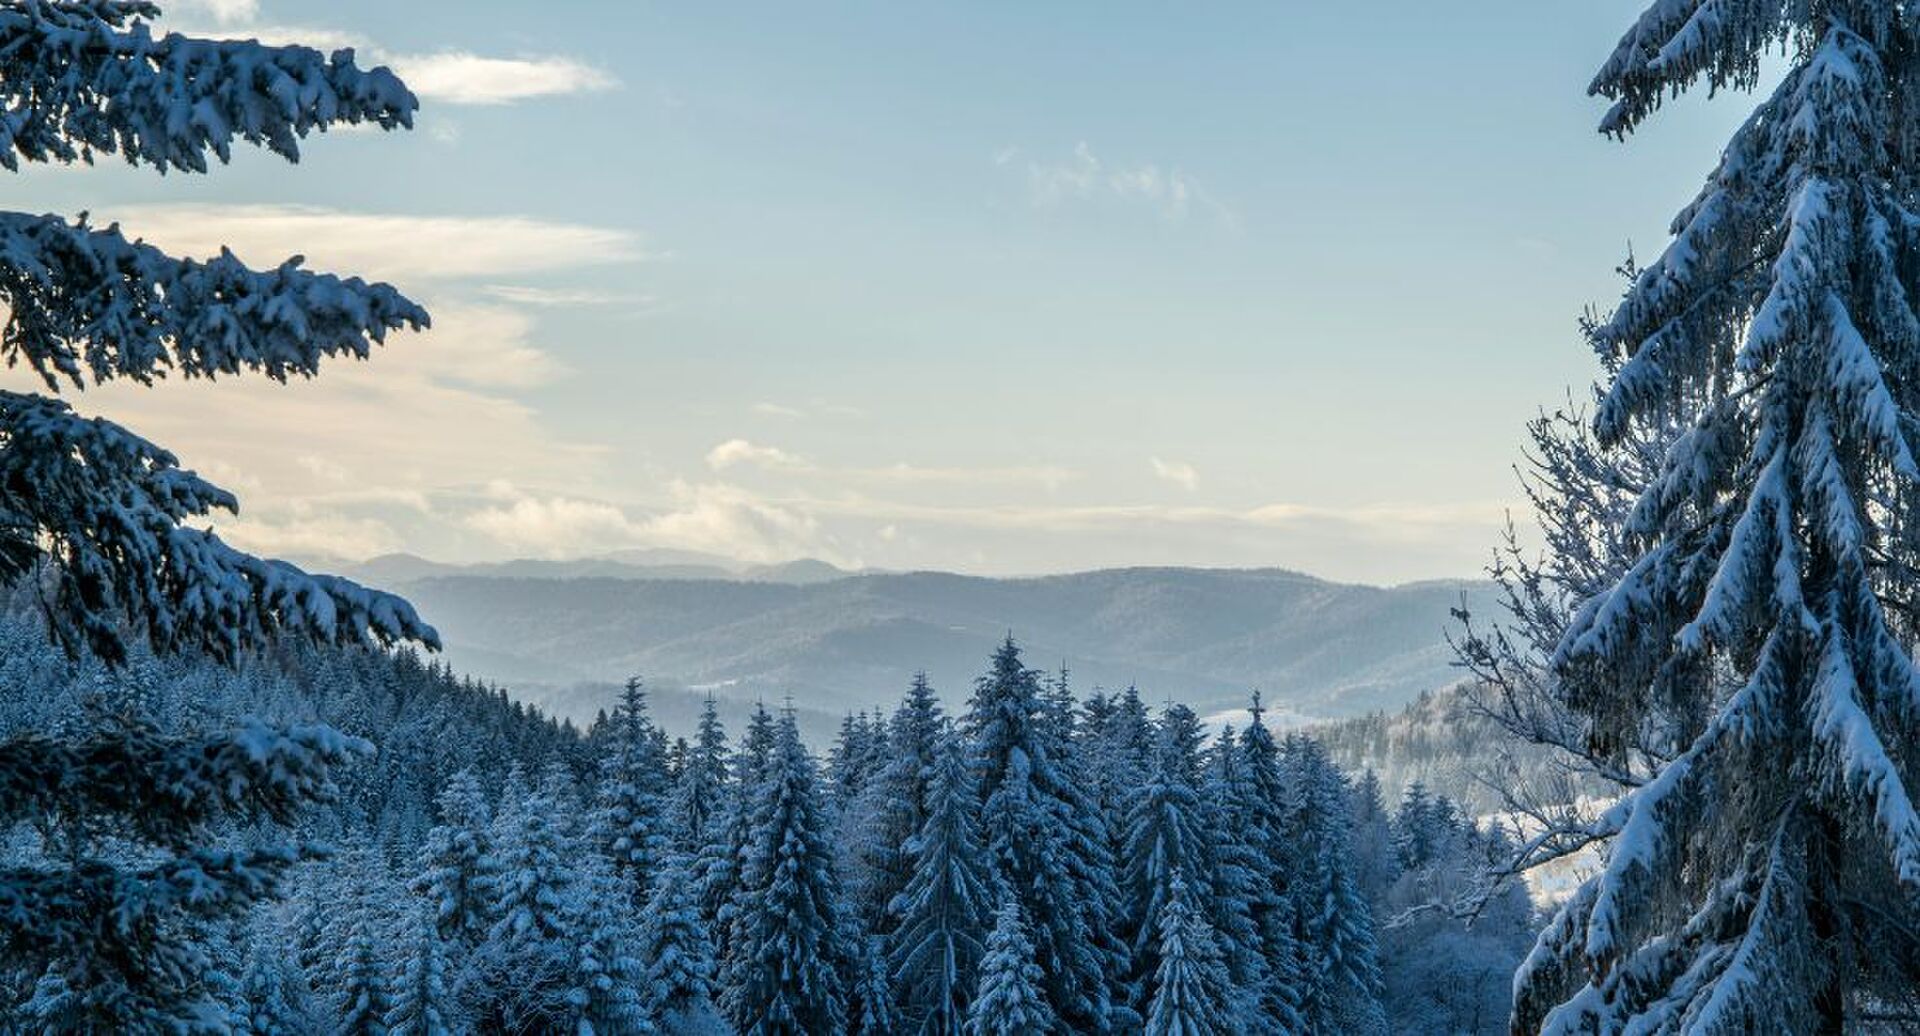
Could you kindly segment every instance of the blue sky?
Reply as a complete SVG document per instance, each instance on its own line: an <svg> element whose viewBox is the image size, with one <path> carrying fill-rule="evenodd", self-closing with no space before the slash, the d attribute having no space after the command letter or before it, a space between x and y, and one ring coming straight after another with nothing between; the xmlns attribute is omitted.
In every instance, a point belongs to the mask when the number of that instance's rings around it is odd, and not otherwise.
<svg viewBox="0 0 1920 1036"><path fill-rule="evenodd" d="M169 8L174 27L359 48L363 61L391 62L423 97L415 133L338 132L312 141L299 167L251 154L206 179L118 170L29 170L12 184L20 208L92 212L167 246L200 253L226 243L259 264L302 251L315 265L391 279L435 310L437 330L309 383L90 389L77 404L127 421L242 495L244 516L220 528L246 547L305 556L409 551L449 560L579 555L642 545L699 550L762 562L811 555L848 565L1009 573L1134 564L1278 565L1383 583L1477 572L1511 503L1524 419L1591 375L1574 323L1585 305L1609 301L1627 242L1651 253L1749 102L1680 103L1626 146L1600 139L1584 84L1636 10L1633 2L1104 4L736 3L202 0Z"/></svg>

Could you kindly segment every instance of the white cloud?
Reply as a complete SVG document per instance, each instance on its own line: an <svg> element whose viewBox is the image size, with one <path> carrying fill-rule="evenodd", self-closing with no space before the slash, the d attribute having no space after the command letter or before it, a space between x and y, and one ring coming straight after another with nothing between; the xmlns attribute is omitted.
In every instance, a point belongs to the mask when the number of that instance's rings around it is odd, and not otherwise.
<svg viewBox="0 0 1920 1036"><path fill-rule="evenodd" d="M503 105L525 100L608 90L620 85L612 74L578 59L559 55L525 55L508 58L491 57L457 49L421 54L395 53L358 34L325 27L261 22L258 0L184 0L167 6L178 16L166 19L165 28L185 34L225 39L255 39L271 45L299 44L324 51L351 48L362 53L362 66L390 65L414 93L425 101L456 105ZM212 26L200 24L196 19L211 20Z"/></svg>
<svg viewBox="0 0 1920 1036"><path fill-rule="evenodd" d="M1170 462L1157 457L1151 457L1150 462L1154 474L1159 478L1179 486L1191 492L1198 488L1199 477L1197 471L1191 464L1180 462Z"/></svg>
<svg viewBox="0 0 1920 1036"><path fill-rule="evenodd" d="M1239 231L1239 216L1228 206L1211 195L1197 179L1176 168L1165 168L1153 163L1117 167L1100 159L1086 142L1081 141L1067 160L1056 162L1030 161L1026 167L1029 197L1034 205L1048 209L1071 201L1134 204L1151 208L1169 223L1181 224L1197 210L1211 216L1222 229ZM1017 149L1004 149L994 155L994 165L1009 168L1018 154Z"/></svg>
<svg viewBox="0 0 1920 1036"><path fill-rule="evenodd" d="M608 90L619 84L609 73L577 60L559 56L534 56L511 58L490 58L460 50L422 55L394 55L388 58L395 70L418 96L451 104L498 105L527 99Z"/></svg>
<svg viewBox="0 0 1920 1036"><path fill-rule="evenodd" d="M402 340L381 359L388 375L415 372L422 376L484 389L528 388L547 383L565 371L560 363L531 342L536 322L526 312L506 306L452 302L435 302L430 307L435 327L424 335Z"/></svg>
<svg viewBox="0 0 1920 1036"><path fill-rule="evenodd" d="M259 15L259 0L174 0L168 6L170 13L208 16L223 24L254 21Z"/></svg>
<svg viewBox="0 0 1920 1036"><path fill-rule="evenodd" d="M602 292L580 289L558 289L506 284L492 284L485 287L485 293L502 301L520 305L543 307L574 307L631 304L650 309L657 300L651 295Z"/></svg>
<svg viewBox="0 0 1920 1036"><path fill-rule="evenodd" d="M798 419L806 416L806 412L798 408L765 401L753 404L750 409L755 413L765 416L772 416Z"/></svg>
<svg viewBox="0 0 1920 1036"><path fill-rule="evenodd" d="M676 506L643 522L639 532L645 545L716 553L751 562L774 562L809 556L841 564L849 562L822 533L819 519L801 510L770 501L742 488L724 483L692 484L679 481L671 486Z"/></svg>
<svg viewBox="0 0 1920 1036"><path fill-rule="evenodd" d="M650 258L632 233L606 227L515 217L445 217L363 213L297 205L229 205L187 203L132 206L109 213L122 221L124 232L178 253L200 256L217 254L223 244L254 266L272 266L295 254L306 256L312 268L398 281L419 281L532 273L604 263L638 261Z"/></svg>
<svg viewBox="0 0 1920 1036"><path fill-rule="evenodd" d="M215 529L222 538L239 549L274 557L327 557L357 560L400 551L406 546L401 536L385 522L371 518L307 513L272 521L249 518L218 524Z"/></svg>
<svg viewBox="0 0 1920 1036"><path fill-rule="evenodd" d="M564 556L619 548L635 544L638 530L621 509L607 503L562 497L540 498L525 496L504 505L486 508L466 516L462 523L519 555Z"/></svg>
<svg viewBox="0 0 1920 1036"><path fill-rule="evenodd" d="M705 458L708 466L717 472L738 465L745 464L767 469L793 471L813 470L813 466L803 458L775 447L757 445L747 440L735 438L721 443L710 450Z"/></svg>
<svg viewBox="0 0 1920 1036"><path fill-rule="evenodd" d="M706 466L717 472L746 465L764 470L807 475L835 481L903 484L988 485L1040 485L1050 490L1079 477L1079 473L1056 465L957 467L922 466L903 462L872 467L823 465L790 451L737 437L718 444L705 455ZM755 408L757 412L792 416L784 411Z"/></svg>
<svg viewBox="0 0 1920 1036"><path fill-rule="evenodd" d="M741 487L720 483L693 483L678 480L669 484L670 499L663 505L636 516L609 502L560 496L538 497L504 487L515 496L466 515L460 523L521 556L566 557L630 547L671 548L712 553L747 562L776 562L806 556L841 562L846 560L822 534L818 519L765 499Z"/></svg>

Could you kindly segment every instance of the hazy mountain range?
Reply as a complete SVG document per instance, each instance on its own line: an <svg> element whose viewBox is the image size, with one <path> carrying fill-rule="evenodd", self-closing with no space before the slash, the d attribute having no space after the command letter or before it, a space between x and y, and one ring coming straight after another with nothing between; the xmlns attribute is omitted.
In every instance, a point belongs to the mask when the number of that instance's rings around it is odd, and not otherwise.
<svg viewBox="0 0 1920 1036"><path fill-rule="evenodd" d="M1337 584L1290 571L1140 568L1029 578L989 578L940 573L844 572L817 560L760 568L679 552L631 552L602 558L453 566L397 554L354 565L322 560L331 570L405 593L440 630L455 669L500 682L560 713L587 717L608 698L610 684L636 672L664 691L711 691L721 698L781 700L788 695L809 711L832 713L894 702L915 670L925 669L951 706L963 702L992 648L1010 632L1022 642L1032 665L1070 667L1078 690L1137 684L1150 701L1177 698L1205 712L1237 708L1257 686L1276 709L1306 718L1336 718L1399 705L1456 678L1444 639L1451 607L1485 608L1490 599L1484 583L1439 580L1386 588Z"/></svg>

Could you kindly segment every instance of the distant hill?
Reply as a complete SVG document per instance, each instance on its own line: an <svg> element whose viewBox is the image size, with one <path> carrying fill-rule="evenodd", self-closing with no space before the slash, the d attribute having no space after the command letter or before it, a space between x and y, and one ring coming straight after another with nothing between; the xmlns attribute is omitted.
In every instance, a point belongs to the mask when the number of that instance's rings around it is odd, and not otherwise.
<svg viewBox="0 0 1920 1036"><path fill-rule="evenodd" d="M397 587L436 577L460 576L517 579L528 579L717 580L806 584L842 579L854 574L820 560L806 559L772 565L741 565L717 556L685 551L634 550L593 557L565 560L524 559L473 565L448 564L402 553L383 555L361 562L322 557L296 559L309 568L346 576L372 586Z"/></svg>
<svg viewBox="0 0 1920 1036"><path fill-rule="evenodd" d="M651 574L619 558L584 562L517 562L475 569L406 566L382 559L350 573L404 592L443 633L454 668L503 682L560 713L585 716L605 701L608 684L636 671L658 686L777 701L787 695L811 709L844 710L894 702L915 669L926 669L951 706L963 702L993 645L1012 631L1035 666L1070 666L1079 689L1137 683L1151 700L1176 698L1204 711L1232 709L1258 686L1276 708L1304 719L1345 717L1399 705L1454 678L1442 633L1461 598L1484 610L1488 589L1473 582L1432 582L1385 588L1337 584L1285 570L1125 569L1046 577L999 579L939 573L846 573L818 562L727 572L724 578Z"/></svg>

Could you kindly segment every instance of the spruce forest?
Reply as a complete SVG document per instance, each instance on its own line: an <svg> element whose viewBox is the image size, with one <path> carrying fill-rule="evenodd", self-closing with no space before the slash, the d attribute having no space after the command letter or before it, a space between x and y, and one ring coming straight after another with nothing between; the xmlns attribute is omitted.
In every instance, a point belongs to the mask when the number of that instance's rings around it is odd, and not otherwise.
<svg viewBox="0 0 1920 1036"><path fill-rule="evenodd" d="M1404 708L1340 718L1289 713L1252 686L1232 709L1196 704L1174 680L1102 687L1009 631L980 636L965 680L902 668L828 737L800 700L701 687L696 721L665 722L652 672L635 673L579 721L435 654L455 644L400 595L230 546L240 500L140 433L84 408L90 388L160 395L235 381L297 384L400 357L434 327L427 307L388 282L219 254L188 259L92 216L0 212L0 351L13 378L0 389L0 1033L690 1036L1725 1034L1920 1033L1920 510L1920 284L1920 8L1901 0L1650 0L1591 81L1605 136L1629 143L1684 99L1749 110L1651 261L1625 260L1622 296L1581 322L1593 384L1516 432L1523 512L1495 540L1483 598L1436 616L1451 677ZM177 180L261 178L324 148L409 129L435 95L482 107L505 102L445 85L472 55L316 49L282 33L181 33L145 0L0 0L0 163L23 180L112 163ZM1042 206L1095 196L1226 210L1178 172L1109 173L1083 143L1072 178L1030 175ZM707 465L818 473L823 463L735 438L706 456ZM1197 470L1154 457L1160 479L1194 493ZM221 26L258 4L193 7ZM851 479L905 478L903 467L856 470Z"/></svg>

